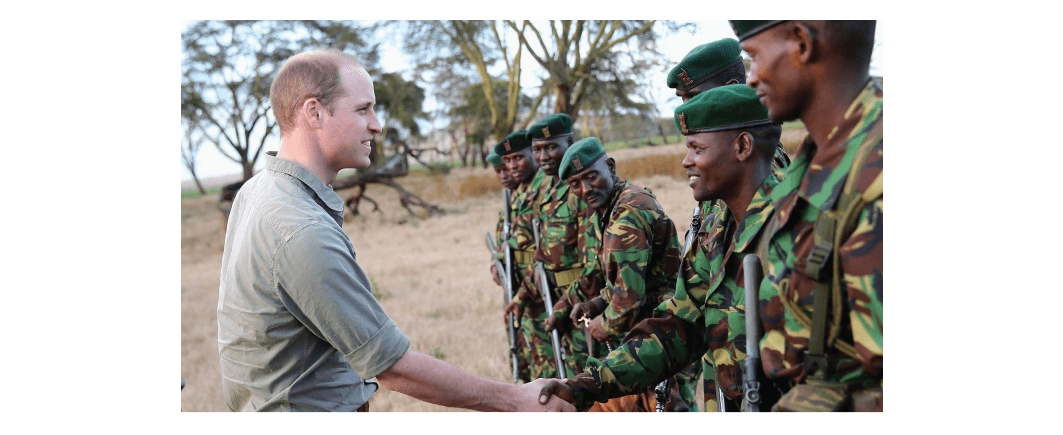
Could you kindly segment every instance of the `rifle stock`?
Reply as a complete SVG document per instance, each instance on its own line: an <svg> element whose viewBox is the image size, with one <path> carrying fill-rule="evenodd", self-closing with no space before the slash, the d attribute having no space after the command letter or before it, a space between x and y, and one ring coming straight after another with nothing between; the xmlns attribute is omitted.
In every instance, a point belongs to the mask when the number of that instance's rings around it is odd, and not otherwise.
<svg viewBox="0 0 1063 435"><path fill-rule="evenodd" d="M744 407L747 412L759 412L761 401L760 386L758 378L758 373L760 364L759 343L761 334L759 316L759 286L762 279L762 271L759 259L756 254L750 254L743 257L745 304L746 348L744 386Z"/></svg>

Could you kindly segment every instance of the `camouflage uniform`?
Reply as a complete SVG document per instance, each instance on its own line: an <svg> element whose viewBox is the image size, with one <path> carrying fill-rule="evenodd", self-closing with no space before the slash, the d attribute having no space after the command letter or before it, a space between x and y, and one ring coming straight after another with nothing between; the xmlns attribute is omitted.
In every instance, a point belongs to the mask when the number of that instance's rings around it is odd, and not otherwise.
<svg viewBox="0 0 1063 435"><path fill-rule="evenodd" d="M544 189L543 201L539 203L539 218L543 226L541 243L534 252L534 259L543 263L544 269L552 273L554 282L557 286L552 297L555 302L554 308L559 318L566 318L574 304L584 302L597 295L601 287L600 273L594 262L597 256L588 257L586 253L588 247L595 250L598 245L593 233L585 234L591 229L586 224L587 204L569 191L568 185L555 177L547 176L545 186L550 185L549 190ZM566 373L578 373L584 369L590 351L585 330L577 326L561 336L566 355ZM543 301L541 293L529 275L525 280L515 300L526 309L532 300L542 305ZM595 357L601 357L608 353L604 345L595 349Z"/></svg>
<svg viewBox="0 0 1063 435"><path fill-rule="evenodd" d="M604 312L591 321L601 325L609 335L610 345L616 347L634 325L646 318L660 301L671 297L679 264L679 245L674 225L652 195L618 176L618 186L604 215L593 228L602 245L598 254L598 261L606 283L599 297L608 302ZM677 387L685 402L693 403L692 379L682 378ZM653 395L651 383L624 393L601 398L602 403L611 398L636 393ZM589 373L597 373L597 367L593 365L588 372L580 373L575 379L585 379ZM588 403L582 410L589 408L592 403ZM678 372L679 368L668 373Z"/></svg>
<svg viewBox="0 0 1063 435"><path fill-rule="evenodd" d="M821 212L840 218L839 198L852 193L861 194L882 180L882 89L872 80L865 87L847 111L844 121L834 128L826 144L817 144L806 138L784 181L776 188L771 197L777 211L765 230L765 238L759 251L765 270L765 278L760 287L760 310L765 334L760 343L764 369L767 376L802 383L812 377L815 382L826 381L862 384L867 389L880 388L882 380L883 224L883 201L881 195L853 214L858 217L854 230L839 241L841 248L823 269L829 283L834 260L841 268L842 304L830 303L842 312L841 316L829 315L827 324L836 329L837 340L826 339L825 348L828 370L805 371L805 358L811 332L808 321L812 314L814 279L806 275L812 269L809 255L816 244L814 227Z"/></svg>
<svg viewBox="0 0 1063 435"><path fill-rule="evenodd" d="M654 197L648 192L617 176L617 187L610 204L596 228L602 244L598 258L606 283L599 296L608 303L604 312L591 321L600 324L609 336L612 345L619 345L619 340L642 319L648 316L660 301L672 296L679 263L679 245L674 225Z"/></svg>
<svg viewBox="0 0 1063 435"><path fill-rule="evenodd" d="M513 229L508 243L513 250L514 256L515 283L519 283L521 288L514 300L525 308L521 322L523 331L530 348L530 369L532 378L551 377L558 377L554 361L554 354L549 334L544 330L547 319L544 301L540 298L529 298L528 285L531 281L535 243L533 228L533 219L539 217L539 202L549 191L557 181L552 177L546 177L545 173L540 169L528 185L514 201L514 213Z"/></svg>
<svg viewBox="0 0 1063 435"><path fill-rule="evenodd" d="M740 224L728 209L711 210L707 201L700 204L705 210L701 214L704 224L684 256L681 276L674 297L662 303L655 312L656 316L641 323L627 335L624 345L608 356L599 367L594 367L568 382L576 393L578 410L589 407L595 399L599 401L651 388L666 377L700 358L705 376L703 411L718 411L715 378L719 377L722 389L732 403L729 409L737 410L741 397L741 365L745 355L745 304L742 258L756 249L763 225L775 210L767 199L779 179L770 173L753 198Z"/></svg>

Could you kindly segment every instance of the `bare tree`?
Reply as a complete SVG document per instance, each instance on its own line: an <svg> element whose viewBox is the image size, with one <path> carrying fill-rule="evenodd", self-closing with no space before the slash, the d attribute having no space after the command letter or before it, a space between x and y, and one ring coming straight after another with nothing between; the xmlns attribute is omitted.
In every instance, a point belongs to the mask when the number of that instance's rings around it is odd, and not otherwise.
<svg viewBox="0 0 1063 435"><path fill-rule="evenodd" d="M657 33L653 30L656 21L596 21L576 20L550 21L550 44L547 43L539 29L526 19L519 24L514 21L507 21L508 26L515 31L528 54L548 72L555 96L554 113L565 113L577 119L581 108L597 78L595 73L607 70L608 61L616 57L623 45L634 41L639 43L638 51L657 55L655 44ZM620 70L613 74L623 74ZM678 27L670 25L673 30Z"/></svg>
<svg viewBox="0 0 1063 435"><path fill-rule="evenodd" d="M181 155L184 166L188 170L200 193L205 196L206 192L196 173L196 157L200 148L205 140L204 136L194 134L198 128L197 124L184 121L182 122L184 131Z"/></svg>

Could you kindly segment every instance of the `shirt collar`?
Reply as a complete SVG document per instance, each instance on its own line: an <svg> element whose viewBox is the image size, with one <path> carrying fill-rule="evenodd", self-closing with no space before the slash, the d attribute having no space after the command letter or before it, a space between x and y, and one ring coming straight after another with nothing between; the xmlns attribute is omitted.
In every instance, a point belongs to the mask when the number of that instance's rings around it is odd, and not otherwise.
<svg viewBox="0 0 1063 435"><path fill-rule="evenodd" d="M825 144L815 144L809 136L801 146L803 158L809 160L804 176L799 180L792 180L801 183L798 194L819 209L826 211L832 209L843 187L862 137L852 135L868 122L867 118L881 118L881 89L872 78L849 107L840 123L833 127ZM796 162L792 166L802 166Z"/></svg>
<svg viewBox="0 0 1063 435"><path fill-rule="evenodd" d="M768 220L774 211L775 205L770 199L772 190L780 182L774 173L769 173L753 197L747 208L741 221L735 231L735 245L734 252L744 252L749 244L755 239L761 228Z"/></svg>
<svg viewBox="0 0 1063 435"><path fill-rule="evenodd" d="M297 179L312 190L331 210L343 213L343 199L332 189L331 185L327 185L318 177L296 162L277 157L265 155L265 163L266 169L287 174Z"/></svg>

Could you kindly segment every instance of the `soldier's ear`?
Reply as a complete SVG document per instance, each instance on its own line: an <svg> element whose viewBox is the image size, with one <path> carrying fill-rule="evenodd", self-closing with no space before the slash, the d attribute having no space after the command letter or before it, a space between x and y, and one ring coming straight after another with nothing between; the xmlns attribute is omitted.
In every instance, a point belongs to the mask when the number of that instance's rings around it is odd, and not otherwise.
<svg viewBox="0 0 1063 435"><path fill-rule="evenodd" d="M747 131L743 131L733 140L733 147L737 160L741 162L747 161L753 156L754 144L754 140L751 134Z"/></svg>
<svg viewBox="0 0 1063 435"><path fill-rule="evenodd" d="M788 35L792 41L796 46L796 57L801 63L806 64L814 60L818 54L819 48L817 43L819 43L817 30L806 23L799 21L794 21L788 30Z"/></svg>
<svg viewBox="0 0 1063 435"><path fill-rule="evenodd" d="M612 175L616 175L615 161L612 157L608 157L605 162L609 169Z"/></svg>

